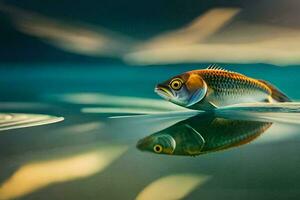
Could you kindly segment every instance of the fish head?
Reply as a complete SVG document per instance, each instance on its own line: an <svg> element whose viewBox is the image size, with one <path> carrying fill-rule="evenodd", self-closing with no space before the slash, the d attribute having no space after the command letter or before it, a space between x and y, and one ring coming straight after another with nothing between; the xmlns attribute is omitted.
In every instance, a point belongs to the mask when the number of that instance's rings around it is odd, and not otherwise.
<svg viewBox="0 0 300 200"><path fill-rule="evenodd" d="M171 135L165 134L155 134L146 137L138 141L137 146L138 149L142 151L146 151L158 154L165 154L172 155L176 147L176 143L174 139Z"/></svg>
<svg viewBox="0 0 300 200"><path fill-rule="evenodd" d="M201 154L205 142L203 138L199 132L198 132L192 127L185 123L179 123L172 126L145 137L143 139L139 140L136 146L139 150L158 154L177 155L189 156L193 156Z"/></svg>
<svg viewBox="0 0 300 200"><path fill-rule="evenodd" d="M201 76L196 73L192 72L188 72L174 77L162 83L156 85L155 90L156 93L160 96L166 100L183 107L189 107L193 105L202 100L205 96L207 92L207 86L205 82L201 77Z"/></svg>

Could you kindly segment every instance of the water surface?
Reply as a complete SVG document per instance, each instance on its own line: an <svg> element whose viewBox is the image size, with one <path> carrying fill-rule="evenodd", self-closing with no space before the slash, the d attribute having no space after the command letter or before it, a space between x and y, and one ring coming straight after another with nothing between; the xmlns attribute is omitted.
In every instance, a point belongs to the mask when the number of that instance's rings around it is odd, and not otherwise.
<svg viewBox="0 0 300 200"><path fill-rule="evenodd" d="M0 135L0 199L136 199L157 198L163 191L174 198L195 199L217 199L221 198L242 199L298 199L300 192L300 171L299 145L300 141L298 119L295 113L279 111L273 115L263 110L250 116L251 120L260 123L273 123L266 131L250 143L238 147L206 154L195 157L159 155L140 151L136 148L137 141L146 136L173 126L195 114L163 101L153 93L153 86L158 82L178 73L197 68L202 66L180 66L134 67L109 65L104 68L83 65L71 66L66 64L54 67L50 65L38 65L25 68L8 65L1 68L0 78L0 87L2 92L0 108L2 113L16 113L39 114L64 117L64 121L47 125L2 131ZM258 65L238 67L234 65L227 68L258 78L272 82L294 99L300 99L300 93L293 87L300 84L298 79L293 77L300 69L290 68L279 69L271 66ZM241 109L234 113L223 112L223 118L233 116L249 121L249 111L241 115ZM109 118L118 116L131 115L136 113L152 115L123 118ZM290 77L289 81L282 77ZM239 130L244 131L242 126Z"/></svg>

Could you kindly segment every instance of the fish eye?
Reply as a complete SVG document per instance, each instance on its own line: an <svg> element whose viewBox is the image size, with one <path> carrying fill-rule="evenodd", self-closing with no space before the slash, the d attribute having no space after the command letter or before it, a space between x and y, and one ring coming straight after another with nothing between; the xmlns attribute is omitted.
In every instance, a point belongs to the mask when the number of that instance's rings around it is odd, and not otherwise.
<svg viewBox="0 0 300 200"><path fill-rule="evenodd" d="M154 152L159 153L161 153L163 149L163 147L162 146L157 144L157 146L156 144L153 148Z"/></svg>
<svg viewBox="0 0 300 200"><path fill-rule="evenodd" d="M170 87L175 90L179 90L182 86L182 80L178 78L174 79L173 79L170 84Z"/></svg>

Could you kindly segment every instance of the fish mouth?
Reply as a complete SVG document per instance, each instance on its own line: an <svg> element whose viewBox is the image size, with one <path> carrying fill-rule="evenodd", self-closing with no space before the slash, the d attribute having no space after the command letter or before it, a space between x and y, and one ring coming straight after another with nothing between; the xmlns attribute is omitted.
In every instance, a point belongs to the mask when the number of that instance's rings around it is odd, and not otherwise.
<svg viewBox="0 0 300 200"><path fill-rule="evenodd" d="M136 148L142 151L144 150L144 145L145 147L144 142L143 140L139 140L136 145Z"/></svg>
<svg viewBox="0 0 300 200"><path fill-rule="evenodd" d="M154 90L155 92L156 93L163 98L169 101L173 96L173 95L169 90L169 89L161 85L157 85Z"/></svg>
<svg viewBox="0 0 300 200"><path fill-rule="evenodd" d="M136 148L142 151L145 151L148 146L150 145L152 140L148 137L138 140L137 145L136 143Z"/></svg>

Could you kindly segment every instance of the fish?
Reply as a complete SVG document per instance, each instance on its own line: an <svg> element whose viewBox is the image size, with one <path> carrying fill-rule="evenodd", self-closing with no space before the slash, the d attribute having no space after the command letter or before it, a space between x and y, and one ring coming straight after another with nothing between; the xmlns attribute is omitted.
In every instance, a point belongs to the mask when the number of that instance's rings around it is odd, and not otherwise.
<svg viewBox="0 0 300 200"><path fill-rule="evenodd" d="M252 78L239 73L226 70L216 65L211 65L205 69L195 70L183 73L156 85L155 92L160 96L166 100L183 107L195 110L211 111L221 107L237 104L245 103L268 102L266 103L287 102L291 102L291 99L277 88L266 81Z"/></svg>
<svg viewBox="0 0 300 200"><path fill-rule="evenodd" d="M201 114L179 122L169 127L152 134L143 138L138 141L136 146L139 150L156 154L188 156L195 156L199 155L223 150L247 144L254 140L271 127L273 123L271 122L265 122L227 119L213 116L215 115L209 114L205 115Z"/></svg>

